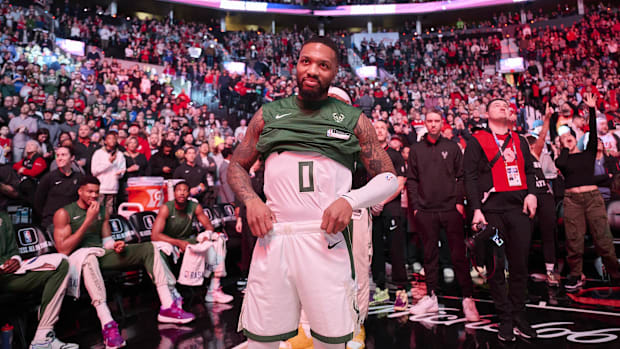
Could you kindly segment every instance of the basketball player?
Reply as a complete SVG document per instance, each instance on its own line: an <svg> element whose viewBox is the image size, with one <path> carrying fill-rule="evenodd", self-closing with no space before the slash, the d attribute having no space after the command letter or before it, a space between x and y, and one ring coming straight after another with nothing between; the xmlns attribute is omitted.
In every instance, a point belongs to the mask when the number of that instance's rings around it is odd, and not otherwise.
<svg viewBox="0 0 620 349"><path fill-rule="evenodd" d="M250 349L277 348L280 341L297 335L300 307L304 308L309 320L315 348L342 348L353 336L359 321L355 296L355 274L351 249L351 231L348 227L354 210L372 206L383 201L397 190L397 182L390 159L378 143L374 129L368 118L357 109L328 96L328 89L338 70L338 49L332 41L319 36L304 42L297 65L298 95L264 105L252 118L243 142L237 147L228 171L229 182L236 195L247 207L247 220L253 234L259 238L254 251L239 326L247 337ZM252 188L248 170L259 156L265 159L265 192L267 203L262 202ZM373 178L365 187L351 191L352 173L357 156Z"/></svg>
<svg viewBox="0 0 620 349"><path fill-rule="evenodd" d="M100 270L122 270L129 267L144 266L155 285L162 305L158 317L158 322L182 324L193 321L196 316L183 310L180 305L180 300L175 301L171 292L167 276L170 272L165 264L150 242L126 245L124 241L114 241L111 236L111 229L105 209L98 204L100 182L95 176L82 176L78 185L78 200L57 210L53 218L54 230L54 238L58 252L69 256L82 248L97 247L103 247L106 253L99 257L92 254L88 255L84 258L81 275L98 317L102 326L102 333L106 349L112 349L126 347L126 342L120 334L117 323L113 319L107 304L105 284Z"/></svg>
<svg viewBox="0 0 620 349"><path fill-rule="evenodd" d="M370 262L372 258L372 222L368 209L361 209L353 212L352 222L353 226L353 233L352 250L356 275L357 289L357 299L360 318L362 324L368 314L369 298L369 274ZM310 335L310 325L306 315L302 308L300 320L300 326L298 335L290 339L279 348L281 349L294 349L311 347L314 344ZM346 91L338 87L331 86L328 91L328 96L339 100L351 106L352 100ZM361 349L365 347L365 330L362 325L359 332L353 339L347 343L347 349ZM357 185L361 187L366 182L365 171L362 170L364 178L360 180L363 184L357 183L353 179L353 187Z"/></svg>

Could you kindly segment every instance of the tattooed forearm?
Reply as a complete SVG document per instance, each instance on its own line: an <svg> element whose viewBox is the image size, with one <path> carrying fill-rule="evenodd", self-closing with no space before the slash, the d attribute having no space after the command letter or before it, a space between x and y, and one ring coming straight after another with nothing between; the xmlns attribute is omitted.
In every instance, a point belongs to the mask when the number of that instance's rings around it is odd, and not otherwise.
<svg viewBox="0 0 620 349"><path fill-rule="evenodd" d="M354 130L354 132L360 143L360 158L369 173L373 177L380 173L389 172L395 174L395 170L389 157L378 141L374 127L368 118L362 113Z"/></svg>
<svg viewBox="0 0 620 349"><path fill-rule="evenodd" d="M230 162L227 179L237 198L245 203L249 200L254 199L259 197L253 189L248 171L257 159L259 155L256 147L260 134L264 127L264 121L262 115L262 108L259 109L250 122L244 138L242 142L236 149Z"/></svg>

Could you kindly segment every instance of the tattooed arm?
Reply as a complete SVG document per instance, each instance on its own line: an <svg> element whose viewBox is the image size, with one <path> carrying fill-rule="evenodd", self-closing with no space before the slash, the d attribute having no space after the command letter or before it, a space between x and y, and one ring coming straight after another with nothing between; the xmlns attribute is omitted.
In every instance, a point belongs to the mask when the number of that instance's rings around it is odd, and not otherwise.
<svg viewBox="0 0 620 349"><path fill-rule="evenodd" d="M248 171L255 162L259 155L256 146L265 123L262 114L262 107L255 114L251 120L242 143L236 148L229 165L227 177L230 186L234 192L236 197L243 202L247 209L247 216L248 224L253 234L258 237L263 237L273 228L272 221L276 220L271 210L262 201L253 189Z"/></svg>
<svg viewBox="0 0 620 349"><path fill-rule="evenodd" d="M369 173L373 178L367 185L362 188L354 190L342 196L331 204L323 213L321 228L331 234L342 231L347 226L351 219L353 208L363 208L374 205L375 203L380 202L396 192L396 182L394 166L392 162L387 154L378 142L375 130L369 119L362 113L354 130L354 132L360 143L361 151L360 156L363 163ZM376 176L380 174L385 174L385 176Z"/></svg>
<svg viewBox="0 0 620 349"><path fill-rule="evenodd" d="M396 175L396 171L390 158L386 152L381 146L378 141L374 127L368 118L363 113L359 118L358 122L354 130L354 132L358 139L361 147L360 158L371 177L373 177L381 173L388 172Z"/></svg>

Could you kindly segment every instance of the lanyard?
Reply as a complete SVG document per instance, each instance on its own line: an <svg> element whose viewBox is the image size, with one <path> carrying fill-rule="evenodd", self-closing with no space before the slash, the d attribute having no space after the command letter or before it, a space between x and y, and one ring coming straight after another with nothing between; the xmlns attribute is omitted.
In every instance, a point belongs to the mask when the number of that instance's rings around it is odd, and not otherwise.
<svg viewBox="0 0 620 349"><path fill-rule="evenodd" d="M502 148L498 139L495 133L493 132L491 132L498 147L502 158L507 165L507 163L503 153ZM514 140L512 140L512 136L510 132L509 134L512 141L512 147L515 158L514 161L518 160L517 159L517 153ZM508 141L508 140L509 139L505 140Z"/></svg>

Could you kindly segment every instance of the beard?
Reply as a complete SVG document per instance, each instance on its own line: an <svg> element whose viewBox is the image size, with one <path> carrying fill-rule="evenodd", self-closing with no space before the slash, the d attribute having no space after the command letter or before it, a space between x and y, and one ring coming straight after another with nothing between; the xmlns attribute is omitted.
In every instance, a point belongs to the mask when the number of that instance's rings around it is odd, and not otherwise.
<svg viewBox="0 0 620 349"><path fill-rule="evenodd" d="M298 84L299 94L302 98L302 100L311 101L316 101L327 94L328 90L329 90L329 86L323 86L322 82L317 77L316 82L317 80L318 84L315 88L311 88L305 87L303 83L303 79L298 79Z"/></svg>

